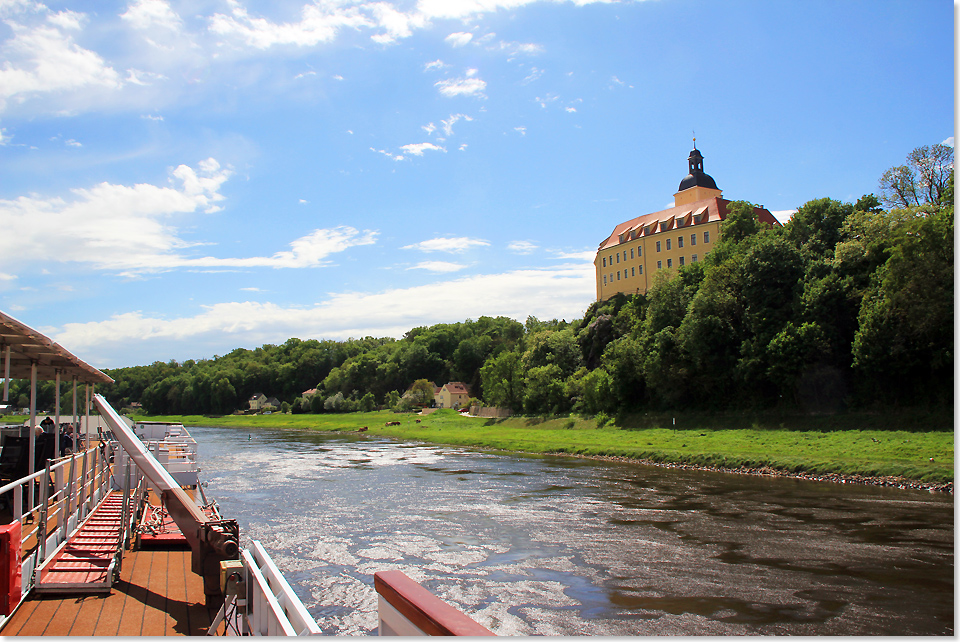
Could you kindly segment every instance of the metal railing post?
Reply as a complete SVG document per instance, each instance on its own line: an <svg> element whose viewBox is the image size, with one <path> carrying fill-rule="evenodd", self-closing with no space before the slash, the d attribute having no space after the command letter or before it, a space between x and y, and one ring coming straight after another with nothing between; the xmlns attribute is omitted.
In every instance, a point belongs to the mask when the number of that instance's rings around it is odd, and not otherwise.
<svg viewBox="0 0 960 642"><path fill-rule="evenodd" d="M78 510L78 523L84 519L86 515L86 496L88 469L89 451L85 449L82 455L83 458L80 482L78 490L77 504Z"/></svg>
<svg viewBox="0 0 960 642"><path fill-rule="evenodd" d="M47 532L48 505L50 477L50 463L47 459L44 476L40 481L40 492L39 521L37 533L40 555L37 566L46 559L46 542ZM35 483L31 481L31 486Z"/></svg>
<svg viewBox="0 0 960 642"><path fill-rule="evenodd" d="M67 535L68 523L73 511L73 501L74 485L75 465L76 455L71 455L66 492L66 504L63 521L61 529L61 540L65 542Z"/></svg>

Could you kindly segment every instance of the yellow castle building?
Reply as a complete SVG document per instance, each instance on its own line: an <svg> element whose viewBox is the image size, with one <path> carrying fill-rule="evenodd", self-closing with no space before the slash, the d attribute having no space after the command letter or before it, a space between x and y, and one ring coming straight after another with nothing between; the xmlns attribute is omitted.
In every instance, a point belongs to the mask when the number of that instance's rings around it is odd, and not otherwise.
<svg viewBox="0 0 960 642"><path fill-rule="evenodd" d="M703 157L695 146L688 157L689 173L680 183L672 208L639 216L616 226L610 236L600 243L595 260L597 300L603 301L618 293L631 294L645 294L653 282L654 275L661 270L678 268L703 259L720 237L722 221L726 219L728 200L722 198L722 193L713 178L703 171ZM779 222L768 210L757 206L754 210L761 222L779 226Z"/></svg>

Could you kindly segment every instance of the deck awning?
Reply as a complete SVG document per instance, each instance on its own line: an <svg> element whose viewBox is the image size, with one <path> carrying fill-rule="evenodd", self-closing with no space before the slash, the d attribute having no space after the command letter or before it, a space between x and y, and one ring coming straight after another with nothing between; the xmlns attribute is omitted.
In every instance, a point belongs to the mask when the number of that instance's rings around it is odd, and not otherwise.
<svg viewBox="0 0 960 642"><path fill-rule="evenodd" d="M4 376L8 345L10 349L10 364L9 377L16 379L29 379L31 375L31 365L37 363L37 377L41 380L55 380L58 372L63 380L70 380L75 376L80 383L113 383L112 379L104 373L84 362L44 335L4 313L0 311L0 379Z"/></svg>

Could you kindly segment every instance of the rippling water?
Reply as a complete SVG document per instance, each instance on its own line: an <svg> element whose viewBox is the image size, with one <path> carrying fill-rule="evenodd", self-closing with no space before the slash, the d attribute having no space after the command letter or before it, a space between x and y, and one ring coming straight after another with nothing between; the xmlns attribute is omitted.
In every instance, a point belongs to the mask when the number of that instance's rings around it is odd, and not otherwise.
<svg viewBox="0 0 960 642"><path fill-rule="evenodd" d="M327 634L375 634L377 622L373 572L398 568L499 635L918 635L954 634L953 495L678 470L557 457L520 457L372 438L283 431L190 428L200 445L202 475L226 516L238 519L244 539L260 539Z"/></svg>

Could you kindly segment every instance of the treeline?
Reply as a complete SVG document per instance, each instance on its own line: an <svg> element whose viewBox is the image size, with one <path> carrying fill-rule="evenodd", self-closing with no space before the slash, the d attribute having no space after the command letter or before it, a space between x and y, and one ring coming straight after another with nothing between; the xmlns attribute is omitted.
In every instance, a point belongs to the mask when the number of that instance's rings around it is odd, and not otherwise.
<svg viewBox="0 0 960 642"><path fill-rule="evenodd" d="M701 262L659 272L646 296L622 296L591 305L582 319L570 322L529 317L524 324L502 317L414 328L401 339L371 338L331 341L289 339L284 345L238 350L210 360L161 363L106 371L117 383L100 389L114 405L137 401L151 414L227 413L244 408L254 392L279 398L294 412L346 411L398 405L401 394L417 380L466 382L477 400L526 414L607 413L641 410L771 408L819 411L894 405L953 406L953 174L951 149L948 168L934 190L921 173L911 175L907 165L881 183L883 201L870 194L851 204L825 198L805 203L784 227L770 228L758 222L749 203L731 202L720 239ZM304 399L301 393L315 387L318 394Z"/></svg>

